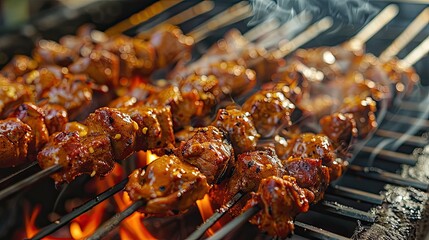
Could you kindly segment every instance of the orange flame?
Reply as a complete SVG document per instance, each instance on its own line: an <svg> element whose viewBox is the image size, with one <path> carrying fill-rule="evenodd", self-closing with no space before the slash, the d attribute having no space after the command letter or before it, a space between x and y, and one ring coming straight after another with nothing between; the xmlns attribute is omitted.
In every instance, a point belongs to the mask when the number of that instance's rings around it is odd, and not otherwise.
<svg viewBox="0 0 429 240"><path fill-rule="evenodd" d="M102 202L95 207L90 211L87 212L76 218L71 222L70 227L70 233L73 239L82 239L89 236L93 233L94 233L97 228L101 223L107 204L106 200L105 202Z"/></svg>
<svg viewBox="0 0 429 240"><path fill-rule="evenodd" d="M160 158L155 154L153 154L149 149L146 154L147 158L146 163L147 165L150 164L150 163L158 158Z"/></svg>
<svg viewBox="0 0 429 240"><path fill-rule="evenodd" d="M210 199L208 195L209 194L206 194L203 199L196 201L199 211L203 220L204 221L205 221L214 214L213 210L211 206ZM206 233L210 236L211 236L218 230L222 227L220 223L218 222L216 222L213 226L206 231Z"/></svg>
<svg viewBox="0 0 429 240"><path fill-rule="evenodd" d="M41 208L40 204L33 209L33 210L31 214L30 215L29 210L27 207L24 212L25 215L24 216L25 230L26 238L31 238L40 231L39 230L35 225L35 222L37 218L37 216L40 214ZM44 240L59 240L64 238L45 237Z"/></svg>

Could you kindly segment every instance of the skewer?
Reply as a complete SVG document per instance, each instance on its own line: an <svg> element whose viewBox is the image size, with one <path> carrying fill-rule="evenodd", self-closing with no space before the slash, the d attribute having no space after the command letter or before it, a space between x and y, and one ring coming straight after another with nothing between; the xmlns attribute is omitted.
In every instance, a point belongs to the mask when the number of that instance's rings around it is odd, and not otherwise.
<svg viewBox="0 0 429 240"><path fill-rule="evenodd" d="M0 180L0 185L8 181L24 172L25 172L36 166L38 166L38 164L36 161L31 163L30 164L22 169Z"/></svg>
<svg viewBox="0 0 429 240"><path fill-rule="evenodd" d="M425 8L408 26L394 41L391 45L382 52L379 58L382 62L386 62L396 55L415 37L429 22L429 8Z"/></svg>
<svg viewBox="0 0 429 240"><path fill-rule="evenodd" d="M280 26L280 22L273 18L259 24L251 29L242 36L247 39L249 41L254 41L264 35L276 29Z"/></svg>
<svg viewBox="0 0 429 240"><path fill-rule="evenodd" d="M332 18L328 17L326 17L318 21L306 29L306 30L295 37L290 41L279 45L279 49L273 52L273 56L279 59L284 57L306 43L320 34L330 28L333 24Z"/></svg>
<svg viewBox="0 0 429 240"><path fill-rule="evenodd" d="M405 139L405 143L416 146L417 147L423 147L429 144L429 142L427 138L421 137L416 136L398 132L381 129L378 129L375 133L376 135L387 138L393 138L398 139L405 136L406 140Z"/></svg>
<svg viewBox="0 0 429 240"><path fill-rule="evenodd" d="M232 22L236 22L248 17L252 15L250 4L244 1L238 3L218 14L196 28L192 31L187 34L193 38L197 42L205 38L207 34L214 30L227 25L231 24Z"/></svg>
<svg viewBox="0 0 429 240"><path fill-rule="evenodd" d="M146 202L140 201L136 201L123 211L117 214L104 223L99 227L97 231L95 231L93 235L86 239L89 240L96 240L100 239L106 235L120 224L120 222L126 218L131 215L140 208L144 206Z"/></svg>
<svg viewBox="0 0 429 240"><path fill-rule="evenodd" d="M312 206L311 210L315 210L323 212L327 212L333 214L342 216L362 221L370 223L374 223L376 218L374 214L346 206L337 203L331 202L324 200L319 204Z"/></svg>
<svg viewBox="0 0 429 240"><path fill-rule="evenodd" d="M347 238L342 236L325 230L320 228L315 227L311 225L297 221L294 222L297 232L305 236L307 236L318 239L331 240L348 240L351 238Z"/></svg>
<svg viewBox="0 0 429 240"><path fill-rule="evenodd" d="M429 184L416 180L408 178L405 178L397 174L391 173L378 168L372 167L363 167L355 165L349 166L349 171L355 175L364 177L370 179L378 180L389 183L407 187L410 186L422 190L426 192L429 190Z"/></svg>
<svg viewBox="0 0 429 240"><path fill-rule="evenodd" d="M221 217L225 215L225 213L239 201L239 200L245 195L240 192L238 192L238 193L234 195L232 199L225 204L225 205L218 209L217 209L215 213L201 225L190 235L185 239L187 240L196 240L203 236L206 231L218 221Z"/></svg>
<svg viewBox="0 0 429 240"><path fill-rule="evenodd" d="M363 146L361 150L361 152L369 153L388 161L398 163L405 164L413 166L415 166L417 162L413 155L396 152L383 149L380 149L367 146Z"/></svg>
<svg viewBox="0 0 429 240"><path fill-rule="evenodd" d="M427 54L429 50L429 37L428 37L422 42L408 54L405 58L400 61L400 66L404 68L407 68L413 65L417 62Z"/></svg>
<svg viewBox="0 0 429 240"><path fill-rule="evenodd" d="M380 205L383 203L383 197L379 195L359 190L346 187L337 185L332 185L327 189L327 191L325 192L334 194L340 196L350 198L356 200L363 201L369 203Z"/></svg>
<svg viewBox="0 0 429 240"><path fill-rule="evenodd" d="M47 168L23 180L12 185L5 189L0 191L0 200L23 189L24 188L31 185L36 182L40 180L41 178L46 177L53 173L54 173L62 168L62 166L58 165L54 165L52 166Z"/></svg>
<svg viewBox="0 0 429 240"><path fill-rule="evenodd" d="M389 113L387 113L386 116L386 118L390 121L404 124L411 125L417 125L421 127L428 128L429 128L429 120L416 118L403 115L397 115Z"/></svg>
<svg viewBox="0 0 429 240"><path fill-rule="evenodd" d="M68 223L75 218L88 211L98 204L122 190L128 182L128 177L111 188L98 195L94 198L90 200L82 205L74 209L69 213L65 215L58 220L45 227L39 231L36 235L31 238L34 240L38 240L43 238L54 232Z"/></svg>
<svg viewBox="0 0 429 240"><path fill-rule="evenodd" d="M124 32L132 27L142 23L168 9L182 2L184 0L175 0L173 1L159 1L153 4L141 11L122 21L106 30L105 33L106 35L111 36Z"/></svg>

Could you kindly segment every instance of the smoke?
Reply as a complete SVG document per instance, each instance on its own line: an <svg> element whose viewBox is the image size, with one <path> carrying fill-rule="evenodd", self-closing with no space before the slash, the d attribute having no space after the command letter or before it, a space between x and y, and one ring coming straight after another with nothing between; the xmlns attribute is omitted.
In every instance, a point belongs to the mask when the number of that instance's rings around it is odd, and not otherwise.
<svg viewBox="0 0 429 240"><path fill-rule="evenodd" d="M337 22L358 25L363 25L379 12L379 10L370 4L368 0L275 0L252 0L254 15L252 19L250 20L249 25L254 25L268 18L276 18L284 23L289 20L297 14L304 11L308 12L313 16L320 18L327 16L332 17Z"/></svg>

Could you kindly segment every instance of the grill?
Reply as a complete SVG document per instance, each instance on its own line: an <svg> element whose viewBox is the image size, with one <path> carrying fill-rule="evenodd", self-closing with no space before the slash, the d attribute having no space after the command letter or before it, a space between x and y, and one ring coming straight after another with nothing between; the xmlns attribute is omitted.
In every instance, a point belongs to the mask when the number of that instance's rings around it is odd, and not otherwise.
<svg viewBox="0 0 429 240"><path fill-rule="evenodd" d="M427 231L429 194L429 150L427 130L429 126L427 102L428 69L424 67L427 63L427 59L423 59L414 65L422 80L422 86L414 90L413 94L404 99L397 96L380 123L379 127L372 137L356 147L348 170L343 177L331 184L323 200L310 208L309 212L297 215L293 239L376 239L422 239ZM2 50L5 56L11 56L10 49L14 49L14 53L29 53L28 44L41 36L55 40L62 35L73 32L76 27L87 21L95 23L99 29L110 31L124 31L130 35L138 35L165 20L181 21L197 11L201 11L198 16L188 19L179 25L186 34L198 26L202 26L199 41L194 50L194 56L200 55L229 29L235 27L246 33L249 15L239 16L225 14L225 23L217 21L220 26L211 32L213 26L200 24L215 16L220 19L218 14L233 4L224 2L216 3L213 10L207 9L193 9L181 15L179 13L199 3L191 1L172 4L163 12L152 11L154 16L147 21L140 11L147 7L150 3L130 2L103 1L85 7L86 11L58 9L36 19L22 29L9 31L4 35L3 39L19 39L19 41L0 41ZM3 178L0 182L1 190L14 183L33 187L3 200L0 209L1 222L0 237L21 238L19 230L23 228L22 219L23 214L22 209L25 204L43 203L44 207L39 214L37 225L47 227L40 229L34 239L39 239L53 233L60 236L65 226L81 214L89 210L123 189L127 180L121 181L97 196L82 195L82 186L87 186L88 177L80 177L60 191L60 198L50 179L41 179L58 169L52 168L42 172L33 164L19 169L3 169L0 173ZM152 217L143 219L143 223L152 235L160 239L199 239L216 222L212 219L203 222L196 208L192 208L183 215L171 217ZM421 4L403 3L399 0L400 15L367 42L367 51L379 55L387 46L386 42L392 42L425 6ZM246 221L258 210L253 208L232 220L223 214L229 210L227 206L216 211L214 217L221 220L224 224L211 239L272 239ZM344 25L337 26L334 20L334 30L323 34L303 45L303 48L338 44L350 38L358 30L358 26ZM99 227L99 230L110 230L110 238L118 238L117 226L121 219L131 214L142 205L134 204ZM423 41L429 31L424 27L414 40L410 42L397 56L403 57ZM90 199L87 203L78 202L67 207L64 199ZM389 1L374 1L374 5L381 9L388 5ZM128 20L132 18L141 20L136 23L127 26ZM124 161L124 169L129 170L135 166ZM114 209L106 208L106 215L113 215ZM232 206L241 196L231 200ZM0 196L10 195L2 190ZM81 206L68 213L71 207ZM100 16L102 10L110 14ZM122 9L114 14L112 9ZM3 64L9 59L4 57ZM53 208L57 214L51 214Z"/></svg>

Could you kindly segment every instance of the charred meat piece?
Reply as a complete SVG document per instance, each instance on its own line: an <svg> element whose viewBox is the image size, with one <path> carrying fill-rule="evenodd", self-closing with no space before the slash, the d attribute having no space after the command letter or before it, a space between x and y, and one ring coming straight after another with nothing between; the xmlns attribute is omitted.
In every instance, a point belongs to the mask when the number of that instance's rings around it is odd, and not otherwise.
<svg viewBox="0 0 429 240"><path fill-rule="evenodd" d="M291 116L296 106L288 100L282 92L268 90L264 90L256 93L246 100L242 107L243 111L249 112L251 114L253 122L255 126L257 131L261 136L266 138L271 137L277 133L278 129L288 127L292 125Z"/></svg>
<svg viewBox="0 0 429 240"><path fill-rule="evenodd" d="M291 158L285 161L284 164L289 176L294 177L299 187L301 187L304 191L309 203L315 203L319 201L323 198L325 190L326 190L330 182L330 173L328 168L322 165L322 161L320 159L304 158L299 158Z"/></svg>
<svg viewBox="0 0 429 240"><path fill-rule="evenodd" d="M29 85L34 86L36 98L41 98L47 90L48 92L51 87L52 87L59 84L60 82L60 78L53 72L49 70L51 69L46 68L42 68L40 69L34 70L26 74L22 77L24 83ZM61 77L62 79L62 75L61 73Z"/></svg>
<svg viewBox="0 0 429 240"><path fill-rule="evenodd" d="M119 61L118 56L105 50L93 50L89 56L80 58L75 62L69 66L70 72L74 74L87 74L97 85L119 86L119 77L120 65Z"/></svg>
<svg viewBox="0 0 429 240"><path fill-rule="evenodd" d="M115 160L123 160L134 152L134 146L137 132L139 128L138 124L134 121L133 121L129 115L123 113L117 109L103 107L90 114L86 120L82 123L88 127L88 134L105 134L109 136L112 145L113 153Z"/></svg>
<svg viewBox="0 0 429 240"><path fill-rule="evenodd" d="M12 82L4 77L0 76L0 118L3 118L10 114L18 105L24 102L30 102L34 100L33 92L30 87L22 83Z"/></svg>
<svg viewBox="0 0 429 240"><path fill-rule="evenodd" d="M209 184L214 184L223 176L230 164L234 164L234 154L232 146L227 139L225 133L213 126L208 126L210 127L199 128L190 139L182 143L178 150L179 152L178 156L181 160L189 163L197 167L206 177Z"/></svg>
<svg viewBox="0 0 429 240"><path fill-rule="evenodd" d="M43 169L59 164L63 168L58 172L50 176L55 180L57 185L66 182L70 182L78 176L84 174L91 174L91 176L103 176L107 174L113 169L114 163L111 145L109 137L103 134L95 134L80 138L77 132L59 132L52 135L44 148L39 153L37 157L39 164Z"/></svg>
<svg viewBox="0 0 429 240"><path fill-rule="evenodd" d="M48 129L49 135L51 135L56 132L62 131L64 129L65 125L68 121L68 117L67 112L65 108L59 105L46 103L40 106L44 114L44 118L47 129Z"/></svg>
<svg viewBox="0 0 429 240"><path fill-rule="evenodd" d="M330 180L331 182L341 177L346 170L349 164L348 161L345 161L340 158L336 158L329 166L327 166L329 169Z"/></svg>
<svg viewBox="0 0 429 240"><path fill-rule="evenodd" d="M20 76L23 76L24 74L36 69L38 66L38 62L29 57L24 55L15 55L9 63L3 67L3 68L0 72L1 74L11 80L12 80Z"/></svg>
<svg viewBox="0 0 429 240"><path fill-rule="evenodd" d="M228 132L230 139L234 149L235 153L238 154L255 150L257 142L260 136L257 132L252 121L251 117L249 113L236 109L220 109L218 112L214 121L211 125Z"/></svg>
<svg viewBox="0 0 429 240"><path fill-rule="evenodd" d="M185 126L190 125L192 117L200 113L203 106L198 102L199 98L198 93L194 92L190 92L184 95L180 92L178 87L170 86L156 94L150 95L146 102L146 105L154 107L163 107L170 106L173 119L173 124L175 131Z"/></svg>
<svg viewBox="0 0 429 240"><path fill-rule="evenodd" d="M343 156L346 156L349 148L357 136L358 131L356 127L356 123L354 118L352 114L334 113L333 114L323 117L319 122L322 129L321 133L327 136L332 142L336 151Z"/></svg>
<svg viewBox="0 0 429 240"><path fill-rule="evenodd" d="M27 155L29 146L32 139L32 134L30 126L27 125L17 118L8 118L4 120L0 120L0 168L9 167L13 167L24 163L28 160Z"/></svg>
<svg viewBox="0 0 429 240"><path fill-rule="evenodd" d="M190 55L190 50L194 42L192 38L183 34L181 30L177 27L169 25L162 28L156 31L152 34L150 39L150 43L154 48L156 52L156 64L157 68L162 68L180 59L184 59Z"/></svg>
<svg viewBox="0 0 429 240"><path fill-rule="evenodd" d="M46 142L48 141L49 135L45 122L45 115L42 109L31 103L23 103L8 117L14 117L19 119L26 124L30 126L32 134L32 138L29 144L28 155L29 159L35 159L39 150L43 147Z"/></svg>
<svg viewBox="0 0 429 240"><path fill-rule="evenodd" d="M164 215L174 213L178 213L188 209L197 199L202 199L209 189L206 178L197 168L183 161L173 155L161 157L153 161L144 169L136 169L129 177L129 181L125 189L129 194L132 201L142 200L146 202L145 206L140 210L145 213Z"/></svg>
<svg viewBox="0 0 429 240"><path fill-rule="evenodd" d="M53 41L42 39L44 40L40 40L33 51L33 55L34 59L40 63L49 64L53 64L61 66L66 67L73 63L78 57L73 51L58 43Z"/></svg>
<svg viewBox="0 0 429 240"><path fill-rule="evenodd" d="M322 165L329 166L335 159L335 155L333 146L330 140L327 136L323 134L303 133L296 136L288 140L287 151L289 157L313 158L322 160Z"/></svg>
<svg viewBox="0 0 429 240"><path fill-rule="evenodd" d="M197 115L203 116L209 113L212 109L219 101L222 93L219 84L219 80L215 76L211 75L205 76L207 75L201 75L193 74L179 82L179 88L182 95L197 94L199 98L199 102L203 105L202 109Z"/></svg>
<svg viewBox="0 0 429 240"><path fill-rule="evenodd" d="M371 97L362 98L358 96L354 96L352 97L348 97L344 100L343 104L340 108L340 113L348 113L352 114L355 121L358 132L358 138L364 138L374 130L377 126L376 118L375 114L376 108L376 103Z"/></svg>
<svg viewBox="0 0 429 240"><path fill-rule="evenodd" d="M294 178L286 176L282 178L272 176L262 180L260 184L257 192L252 194L252 198L247 203L243 210L244 211L254 206L259 205L261 209L254 217L250 219L250 223L257 225L259 229L267 233L272 236L287 237L293 232L294 228L293 220L298 213L304 212L308 211L309 205L303 190L299 187Z"/></svg>
<svg viewBox="0 0 429 240"><path fill-rule="evenodd" d="M154 149L167 147L174 144L174 135L172 125L171 114L169 109L160 107L158 108L138 105L133 107L127 108L121 108L118 110L130 116L131 119L137 123L138 129L136 132L136 141L134 147L136 151L141 150L150 150Z"/></svg>
<svg viewBox="0 0 429 240"><path fill-rule="evenodd" d="M70 118L74 118L78 115L91 103L92 99L92 90L88 83L86 78L78 75L69 75L64 78L56 85L52 87L46 92L41 97L48 99L48 103L55 104L62 106L66 109L68 114Z"/></svg>
<svg viewBox="0 0 429 240"><path fill-rule="evenodd" d="M137 98L128 95L124 95L124 96L119 97L115 99L109 103L108 107L117 108L126 108L134 106L137 102Z"/></svg>

